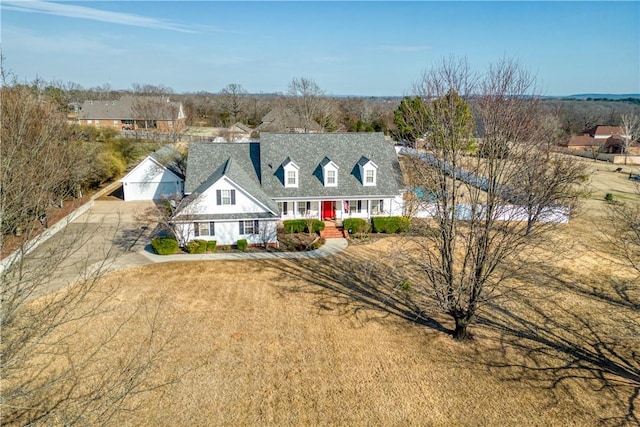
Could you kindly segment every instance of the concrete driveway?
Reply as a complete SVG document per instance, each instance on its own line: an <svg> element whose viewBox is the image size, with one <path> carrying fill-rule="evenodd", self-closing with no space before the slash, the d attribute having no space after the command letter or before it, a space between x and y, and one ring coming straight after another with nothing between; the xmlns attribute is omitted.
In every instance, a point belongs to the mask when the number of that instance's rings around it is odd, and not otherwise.
<svg viewBox="0 0 640 427"><path fill-rule="evenodd" d="M310 252L238 253L220 253L195 255L179 254L168 256L159 256L149 252L147 246L156 232L157 224L139 221L140 213L153 206L152 202L133 202L96 200L94 205L86 212L38 247L25 258L25 264L30 271L41 271L36 280L41 283L35 297L53 293L80 279L98 271L102 273L152 263L178 261L191 261L290 258L288 259L319 258L336 255L347 247L347 239L331 239L320 248Z"/></svg>
<svg viewBox="0 0 640 427"><path fill-rule="evenodd" d="M63 288L86 274L99 268L104 271L111 271L132 266L148 264L152 261L138 253L149 241L157 225L136 221L136 214L154 205L150 202L103 201L97 200L91 209L79 217L45 242L26 257L26 266L38 269L46 268L49 272L49 279L39 290L38 295L48 294Z"/></svg>

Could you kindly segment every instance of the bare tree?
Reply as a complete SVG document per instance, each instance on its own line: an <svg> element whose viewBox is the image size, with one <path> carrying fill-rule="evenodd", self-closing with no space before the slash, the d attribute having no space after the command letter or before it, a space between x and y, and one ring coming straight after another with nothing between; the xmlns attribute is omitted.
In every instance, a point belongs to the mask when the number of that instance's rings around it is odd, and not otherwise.
<svg viewBox="0 0 640 427"><path fill-rule="evenodd" d="M599 159L601 152L601 147L597 145L590 145L589 147L591 156L595 162Z"/></svg>
<svg viewBox="0 0 640 427"><path fill-rule="evenodd" d="M608 205L608 213L607 217L608 221L612 226L614 231L609 240L614 253L620 256L626 263L630 265L640 274L640 203L636 200L620 202L613 203ZM640 196L640 186L635 187L636 196Z"/></svg>
<svg viewBox="0 0 640 427"><path fill-rule="evenodd" d="M194 193L187 197L183 197L178 195L159 200L155 205L136 215L136 221L145 222L156 223L160 230L169 234L176 239L181 247L185 246L195 231L194 223L189 221L197 220L197 215L193 215L182 213L179 222L175 220L177 214L189 205L193 205L198 195Z"/></svg>
<svg viewBox="0 0 640 427"><path fill-rule="evenodd" d="M36 219L61 197L72 193L78 173L86 168L70 149L66 136L64 115L48 101L5 78L2 89L2 144L0 148L0 250L5 250L11 233L21 228L20 239L11 238L11 242L18 245L14 253L4 260L0 274L0 388L0 408L3 425L44 425L105 424L122 410L133 410L132 398L159 385L147 375L155 365L166 344L160 325L159 309L141 307L139 313L129 313L114 323L112 330L100 327L105 315L116 307L109 306L113 293L98 284L110 257L108 252L101 262L89 269L86 264L77 281L54 295L48 294L63 262L82 248L91 236L85 230L63 234L54 247L26 256L41 229ZM138 342L122 353L123 330L132 317L143 312L148 315L148 335L142 334Z"/></svg>
<svg viewBox="0 0 640 427"><path fill-rule="evenodd" d="M324 98L324 92L316 82L308 78L302 77L300 78L294 78L290 83L288 89L288 105L294 116L299 122L303 132L308 133L315 130L319 124L322 131L325 125L332 119L332 105L328 100Z"/></svg>
<svg viewBox="0 0 640 427"><path fill-rule="evenodd" d="M232 122L228 122L227 126L238 122L240 115L245 109L245 105L247 100L246 97L247 91L239 84L233 83L228 85L220 91L220 108L223 114L230 119L232 119Z"/></svg>
<svg viewBox="0 0 640 427"><path fill-rule="evenodd" d="M623 114L621 117L621 126L623 135L620 136L623 138L623 148L625 156L625 163L626 165L629 149L634 142L640 140L640 115L628 114Z"/></svg>
<svg viewBox="0 0 640 427"><path fill-rule="evenodd" d="M531 166L527 163L533 158L543 162L538 170L553 175L567 173L563 167L547 166L545 152L536 152L530 138L535 135L537 103L533 78L515 62L504 60L490 67L484 77L478 79L465 60L447 59L425 75L416 86L418 95L426 105L424 122L416 124L418 131L427 136L426 154L413 158L413 175L417 183L432 195L433 220L414 224L419 249L410 255L407 270L417 283L415 294L435 300L441 309L452 318L455 324L453 337L461 341L468 337L467 328L474 319L480 305L498 294L500 289L522 266L521 253L530 248L542 234L556 225L553 221L541 222L540 216L532 215L531 224L521 203L528 190L536 191L535 212L546 212L565 200L562 193L567 189L562 179L541 180L540 188L519 189L512 186L518 185ZM483 148L480 155L472 155L474 148L472 137L475 125L469 104L470 98L475 100L477 124L482 130L481 143Z"/></svg>
<svg viewBox="0 0 640 427"><path fill-rule="evenodd" d="M88 172L78 162L81 155L77 145L70 144L67 137L66 118L56 107L46 100L41 99L25 86L13 85L9 82L2 87L2 142L0 160L0 201L2 208L0 216L1 230L3 236L20 229L24 235L31 235L39 226L35 219L42 215L46 215L50 208L69 195L84 178Z"/></svg>

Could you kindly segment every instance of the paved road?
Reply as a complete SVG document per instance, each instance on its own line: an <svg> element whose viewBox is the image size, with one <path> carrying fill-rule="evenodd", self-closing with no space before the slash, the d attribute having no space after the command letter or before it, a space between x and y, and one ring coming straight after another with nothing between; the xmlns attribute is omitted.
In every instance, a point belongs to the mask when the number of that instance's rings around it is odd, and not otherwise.
<svg viewBox="0 0 640 427"><path fill-rule="evenodd" d="M307 252L262 252L199 254L180 254L165 256L160 256L153 253L149 244L156 225L136 221L136 212L141 212L153 205L149 202L96 201L92 208L40 246L26 258L26 265L38 266L35 268L51 270L46 284L39 290L38 295L45 295L59 290L82 277L88 271L94 271L99 268L103 271L114 271L135 266L161 262L219 260L263 259L307 259L320 258L337 254L347 247L347 239L330 239L319 249Z"/></svg>

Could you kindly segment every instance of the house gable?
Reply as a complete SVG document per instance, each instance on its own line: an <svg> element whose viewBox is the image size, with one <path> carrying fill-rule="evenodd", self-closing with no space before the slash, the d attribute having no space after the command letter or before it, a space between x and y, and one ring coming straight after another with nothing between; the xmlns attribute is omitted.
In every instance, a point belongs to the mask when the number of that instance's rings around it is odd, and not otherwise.
<svg viewBox="0 0 640 427"><path fill-rule="evenodd" d="M126 175L121 179L125 201L140 200L157 200L177 194L181 194L183 190L184 180L182 176L174 172L165 166L151 155L143 160Z"/></svg>
<svg viewBox="0 0 640 427"><path fill-rule="evenodd" d="M237 161L229 157L203 182L191 192L191 199L185 207L179 211L176 217L178 220L182 216L203 215L209 218L241 218L245 217L256 218L273 218L279 215L277 204L263 192L261 188L250 177Z"/></svg>

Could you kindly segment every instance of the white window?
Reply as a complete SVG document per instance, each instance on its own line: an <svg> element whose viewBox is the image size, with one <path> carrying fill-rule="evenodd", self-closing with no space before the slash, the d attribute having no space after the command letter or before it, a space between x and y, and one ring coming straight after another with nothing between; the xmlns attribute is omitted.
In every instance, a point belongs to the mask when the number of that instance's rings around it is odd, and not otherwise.
<svg viewBox="0 0 640 427"><path fill-rule="evenodd" d="M334 170L328 170L327 173L327 185L336 185L336 171Z"/></svg>
<svg viewBox="0 0 640 427"><path fill-rule="evenodd" d="M202 236L215 236L215 227L214 222L195 222L194 225L195 236L197 237Z"/></svg>
<svg viewBox="0 0 640 427"><path fill-rule="evenodd" d="M231 189L216 190L216 199L217 205L236 205L235 194L235 190Z"/></svg>
<svg viewBox="0 0 640 427"><path fill-rule="evenodd" d="M92 120L87 120L87 124L92 124Z"/></svg>
<svg viewBox="0 0 640 427"><path fill-rule="evenodd" d="M361 213L362 211L363 201L361 200L350 200L349 203L349 211L352 213Z"/></svg>
<svg viewBox="0 0 640 427"><path fill-rule="evenodd" d="M384 209L384 205L383 200L371 200L371 214L376 215L383 213Z"/></svg>
<svg viewBox="0 0 640 427"><path fill-rule="evenodd" d="M326 187L338 187L338 172L339 168L337 164L330 160L326 156L320 164L322 168L324 185Z"/></svg>
<svg viewBox="0 0 640 427"><path fill-rule="evenodd" d="M300 217L304 217L306 216L308 211L310 211L311 207L311 202L309 201L300 201L302 202L298 202L298 213Z"/></svg>
<svg viewBox="0 0 640 427"><path fill-rule="evenodd" d="M98 126L100 125L100 121L99 120L95 120L95 125Z"/></svg>
<svg viewBox="0 0 640 427"><path fill-rule="evenodd" d="M291 159L287 157L282 165L284 172L283 183L286 188L296 188L299 184L298 179L298 175L299 167Z"/></svg>
<svg viewBox="0 0 640 427"><path fill-rule="evenodd" d="M114 126L118 126L119 122L118 120L113 120L113 124Z"/></svg>
<svg viewBox="0 0 640 427"><path fill-rule="evenodd" d="M372 185L375 184L375 170L371 169L367 170L366 169L365 183L368 184Z"/></svg>
<svg viewBox="0 0 640 427"><path fill-rule="evenodd" d="M289 170L287 173L287 186L293 187L297 186L297 171L293 170Z"/></svg>
<svg viewBox="0 0 640 427"><path fill-rule="evenodd" d="M244 221L240 221L239 224L239 231L240 235L258 234L259 232L259 221L257 220L246 220Z"/></svg>

